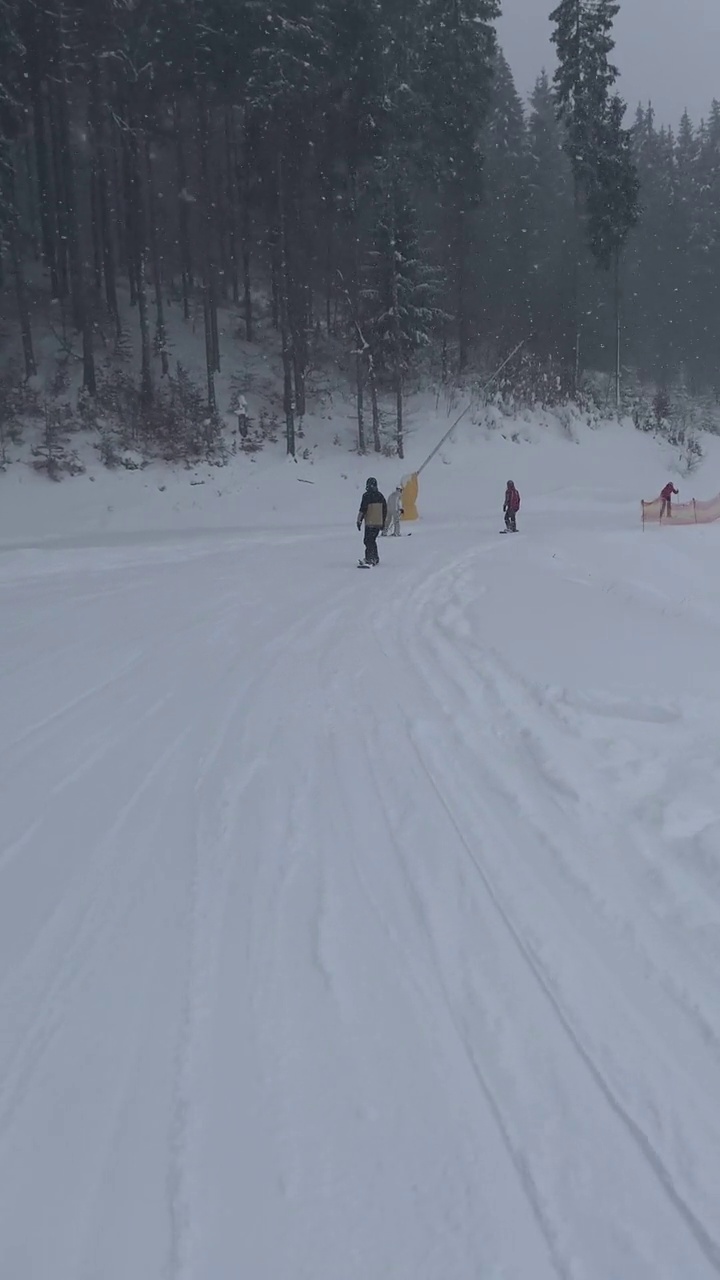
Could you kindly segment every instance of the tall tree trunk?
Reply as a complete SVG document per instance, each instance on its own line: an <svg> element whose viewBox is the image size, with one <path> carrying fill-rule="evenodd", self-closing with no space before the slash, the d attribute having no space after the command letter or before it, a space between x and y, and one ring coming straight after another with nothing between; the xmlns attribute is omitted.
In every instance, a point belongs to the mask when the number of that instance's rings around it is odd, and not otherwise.
<svg viewBox="0 0 720 1280"><path fill-rule="evenodd" d="M398 258L397 249L395 212L393 211L394 226L391 243L392 265L392 334L393 356L393 378L396 406L396 444L399 459L404 459L403 383L402 336L400 309L399 286L397 262Z"/></svg>
<svg viewBox="0 0 720 1280"><path fill-rule="evenodd" d="M298 415L302 419L306 412L306 394L305 377L307 361L302 353L306 345L304 333L298 328L296 323L293 327L292 349L293 353L293 373L295 402Z"/></svg>
<svg viewBox="0 0 720 1280"><path fill-rule="evenodd" d="M460 374L466 370L469 356L469 320L467 310L467 223L462 190L457 192L456 227L456 297L458 332L458 367Z"/></svg>
<svg viewBox="0 0 720 1280"><path fill-rule="evenodd" d="M203 280L203 302L206 368L208 409L213 414L216 410L215 373L215 354L213 344L212 315L212 306L209 287L207 280Z"/></svg>
<svg viewBox="0 0 720 1280"><path fill-rule="evenodd" d="M581 376L581 317L580 294L581 264L581 250L582 200L580 184L576 177L574 184L574 232L572 294L573 350L573 393L576 397L579 391Z"/></svg>
<svg viewBox="0 0 720 1280"><path fill-rule="evenodd" d="M190 296L193 286L193 267L190 236L190 194L187 188L188 179L186 153L181 110L176 99L173 110L176 146L176 165L178 197L179 235L180 245L183 303L183 310L185 321L190 318Z"/></svg>
<svg viewBox="0 0 720 1280"><path fill-rule="evenodd" d="M252 303L251 286L249 238L243 237L242 259L243 273L243 307L245 326L245 335L247 343L252 343L254 339L253 308Z"/></svg>
<svg viewBox="0 0 720 1280"><path fill-rule="evenodd" d="M65 70L58 85L57 99L61 164L66 224L65 231L68 247L73 323L78 332L84 332L86 303L80 247L75 176L69 124L68 85Z"/></svg>
<svg viewBox="0 0 720 1280"><path fill-rule="evenodd" d="M102 292L103 280L102 257L102 247L100 227L98 180L97 164L94 156L90 174L90 204L93 256L93 271L96 293L99 299Z"/></svg>
<svg viewBox="0 0 720 1280"><path fill-rule="evenodd" d="M90 395L94 397L97 393L92 326L92 321L89 307L86 301L83 307L82 347L83 351L83 386Z"/></svg>
<svg viewBox="0 0 720 1280"><path fill-rule="evenodd" d="M292 338L288 312L287 212L283 155L281 149L278 154L277 167L277 183L279 238L279 262L277 271L283 372L283 398L286 426L286 446L288 455L295 457L296 446L295 439L294 361Z"/></svg>
<svg viewBox="0 0 720 1280"><path fill-rule="evenodd" d="M220 372L220 359L217 311L217 271L213 246L216 229L213 211L214 204L209 159L210 133L210 117L206 83L201 80L198 87L198 134L204 232L203 279L204 317L206 329L206 349L214 372Z"/></svg>
<svg viewBox="0 0 720 1280"><path fill-rule="evenodd" d="M142 152L144 145L144 130L140 117L128 112L126 133L130 204L129 251L129 262L135 282L141 344L141 375L140 398L141 406L146 407L154 400L152 373L150 326L148 312L146 278L147 254L147 223L146 200L143 177Z"/></svg>
<svg viewBox="0 0 720 1280"><path fill-rule="evenodd" d="M334 273L334 257L335 251L334 234L335 224L332 185L327 182L326 191L326 202L328 213L325 241L325 260L324 264L325 284L325 323L327 336L331 335L333 327Z"/></svg>
<svg viewBox="0 0 720 1280"><path fill-rule="evenodd" d="M215 290L213 290L212 298L211 329L213 345L214 367L215 371L219 373L221 368L220 341L217 300Z"/></svg>
<svg viewBox="0 0 720 1280"><path fill-rule="evenodd" d="M290 330L287 323L286 315L287 309L284 291L281 285L280 309L281 313L280 327L282 351L283 377L283 400L286 428L286 450L288 455L295 456L296 449L295 436L295 416L293 370Z"/></svg>
<svg viewBox="0 0 720 1280"><path fill-rule="evenodd" d="M69 238L67 213L63 178L61 128L59 112L57 106L57 86L50 90L50 106L49 119L57 227L57 238L56 255L59 299L63 302L68 298L70 290L69 283L68 250Z"/></svg>
<svg viewBox="0 0 720 1280"><path fill-rule="evenodd" d="M377 389L377 381L374 360L371 350L368 353L368 374L371 397L373 437L373 448L376 453L380 453L382 449L380 426L381 428Z"/></svg>
<svg viewBox="0 0 720 1280"><path fill-rule="evenodd" d="M214 155L212 141L217 125L216 112L209 112L210 146L209 183L207 190L210 210L212 210L214 243L217 248L213 256L215 265L214 280L215 299L218 304L228 302L228 286L230 274L229 249L229 212L224 170L224 138L221 142L220 155Z"/></svg>
<svg viewBox="0 0 720 1280"><path fill-rule="evenodd" d="M245 336L248 343L253 341L254 333L250 267L251 259L251 220L249 166L249 142L247 125L245 122L243 136L242 157L239 169L239 185L241 209L242 231L243 306L245 325Z"/></svg>
<svg viewBox="0 0 720 1280"><path fill-rule="evenodd" d="M366 445L364 415L364 381L363 358L361 351L357 349L355 357L356 384L357 425L358 435L358 452L363 456L366 452Z"/></svg>
<svg viewBox="0 0 720 1280"><path fill-rule="evenodd" d="M355 355L356 371L356 391L358 434L358 450L361 455L366 454L366 441L364 417L364 363L365 355L369 350L362 328L360 290L360 246L358 216L356 169L352 161L348 159L347 168L347 190L351 223L352 262L352 277L350 291L346 296L349 303L356 335L357 346Z"/></svg>
<svg viewBox="0 0 720 1280"><path fill-rule="evenodd" d="M124 196L127 269L131 306L136 307L139 302L139 290L140 284L138 276L141 259L138 222L138 202L137 183L134 164L134 150L131 140L133 124L127 123L123 134L122 153L122 163Z"/></svg>
<svg viewBox="0 0 720 1280"><path fill-rule="evenodd" d="M146 134L145 141L145 156L147 180L149 215L149 238L154 287L156 316L155 337L155 350L160 355L162 376L168 376L169 367L162 284L162 260L159 245L160 241L158 223L158 208L155 190L153 165L149 141Z"/></svg>
<svg viewBox="0 0 720 1280"><path fill-rule="evenodd" d="M212 246L211 193L208 188L209 177L208 164L209 126L208 118L207 87L201 80L197 87L197 134L200 168L203 253L202 258L202 287L208 407L213 414L216 410L215 374L218 364L216 342L215 300L213 285L214 262Z"/></svg>
<svg viewBox="0 0 720 1280"><path fill-rule="evenodd" d="M60 294L55 245L55 229L53 213L52 192L45 123L45 116L42 84L37 69L33 66L30 75L30 90L32 106L33 136L35 147L35 159L38 181L38 195L44 264L50 276L52 298L57 299Z"/></svg>
<svg viewBox="0 0 720 1280"><path fill-rule="evenodd" d="M396 417L396 441L398 457L404 460L404 429L403 406L403 379L402 366L399 361L396 365L394 377L395 381Z"/></svg>
<svg viewBox="0 0 720 1280"><path fill-rule="evenodd" d="M303 418L306 411L305 377L308 364L308 346L307 335L310 322L311 303L308 276L308 263L311 256L308 248L309 230L303 207L303 194L305 178L304 143L292 136L292 126L286 137L289 153L285 160L284 178L285 188L284 196L285 226L284 234L285 292L288 309L288 320L291 333L295 408L299 417Z"/></svg>
<svg viewBox="0 0 720 1280"><path fill-rule="evenodd" d="M147 302L146 279L146 264L147 252L144 244L140 250L136 268L137 299L139 322L141 337L141 376L140 399L143 406L149 405L154 400L154 391L152 379L150 330Z"/></svg>
<svg viewBox="0 0 720 1280"><path fill-rule="evenodd" d="M24 187L27 194L27 218L28 232L32 242L33 255L35 262L39 262L42 256L41 238L38 238L39 212L39 205L37 195L37 185L31 146L29 137L25 137L22 147L24 166Z"/></svg>
<svg viewBox="0 0 720 1280"><path fill-rule="evenodd" d="M94 148L98 232L105 290L105 299L108 312L115 325L117 337L120 332L120 319L117 295L116 260L110 204L106 138L101 70L95 61L91 80L90 111L91 134Z"/></svg>
<svg viewBox="0 0 720 1280"><path fill-rule="evenodd" d="M305 320L303 290L297 279L297 257L288 250L288 238L286 230L284 259L285 263L285 283L284 290L288 314L287 316L291 335L294 399L297 413L302 419L306 411L305 376L308 361L307 354L307 338Z"/></svg>
<svg viewBox="0 0 720 1280"><path fill-rule="evenodd" d="M299 258L296 241L298 229L296 225L296 236L291 239L285 231L285 271L286 275L285 294L288 307L288 318L292 342L292 357L295 407L299 417L303 418L306 411L305 375L308 363L306 292L304 285L298 278L299 270ZM294 253L290 250L289 243L293 245Z"/></svg>
<svg viewBox="0 0 720 1280"><path fill-rule="evenodd" d="M83 386L90 395L96 395L96 383L91 310L86 289L86 271L80 246L80 233L75 171L70 133L68 96L69 88L66 69L63 63L61 76L58 86L57 98L61 164L70 272L72 309L74 327L82 335ZM65 39L61 23L61 49Z"/></svg>
<svg viewBox="0 0 720 1280"><path fill-rule="evenodd" d="M113 229L117 251L117 267L119 274L129 275L127 229L126 194L124 179L125 155L125 147L124 134L120 133L116 126L111 137L109 153L111 167L109 177L111 194L108 206L108 215Z"/></svg>
<svg viewBox="0 0 720 1280"><path fill-rule="evenodd" d="M279 237L279 233L271 233L268 237L268 242L270 250L271 292L271 320L272 326L276 331L280 326L280 289L279 266L280 256L275 239L275 234Z"/></svg>
<svg viewBox="0 0 720 1280"><path fill-rule="evenodd" d="M24 275L17 214L15 171L12 159L7 155L3 157L5 172L5 185L10 209L6 224L6 230L10 259L14 280L16 300L24 358L26 379L36 376L37 370L34 352L26 283Z"/></svg>
<svg viewBox="0 0 720 1280"><path fill-rule="evenodd" d="M237 306L239 302L238 241L237 154L236 131L232 107L225 107L225 146L226 150L225 163L228 241L228 253L232 298L233 304Z"/></svg>
<svg viewBox="0 0 720 1280"><path fill-rule="evenodd" d="M27 294L21 258L19 252L17 230L10 232L10 253L15 282L16 297L21 334L26 378L33 378L37 372L37 366L35 361L30 317L27 299Z"/></svg>
<svg viewBox="0 0 720 1280"><path fill-rule="evenodd" d="M615 391L616 409L619 414L621 408L622 394L622 296L620 267L621 263L621 252L619 248L615 250L614 267L614 302L615 324Z"/></svg>

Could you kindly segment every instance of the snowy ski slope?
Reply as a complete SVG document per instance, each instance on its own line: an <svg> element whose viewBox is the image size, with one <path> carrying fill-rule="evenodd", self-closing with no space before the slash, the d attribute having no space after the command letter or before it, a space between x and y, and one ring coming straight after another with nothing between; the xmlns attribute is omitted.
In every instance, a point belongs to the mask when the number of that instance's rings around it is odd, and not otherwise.
<svg viewBox="0 0 720 1280"><path fill-rule="evenodd" d="M357 485L340 487L317 528L304 507L231 531L84 539L0 554L0 1276L20 1280L700 1280L720 1274L720 531L711 528L641 533L626 480L616 486L592 464L581 493L570 470L533 498L522 474L520 534L498 539L499 513L448 502L453 479L440 467L436 507L426 485L425 518L408 540L382 540L379 570L355 573ZM504 460L491 487L502 499Z"/></svg>

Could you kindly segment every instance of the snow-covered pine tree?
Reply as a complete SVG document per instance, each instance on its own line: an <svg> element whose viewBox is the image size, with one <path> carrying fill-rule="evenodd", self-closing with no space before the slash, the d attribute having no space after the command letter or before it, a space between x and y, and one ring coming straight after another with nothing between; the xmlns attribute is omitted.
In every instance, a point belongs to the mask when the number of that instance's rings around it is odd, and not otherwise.
<svg viewBox="0 0 720 1280"><path fill-rule="evenodd" d="M481 136L481 145L484 158L484 197L480 210L473 216L473 231L476 222L479 251L470 265L470 282L477 301L472 308L473 318L478 318L486 347L499 353L509 350L530 334L530 312L528 286L529 159L524 111L506 58L498 48L495 60L488 118Z"/></svg>
<svg viewBox="0 0 720 1280"><path fill-rule="evenodd" d="M557 112L566 132L565 145L573 173L575 217L575 245L573 259L574 350L567 357L572 360L575 386L579 383L581 363L581 287L582 247L586 234L586 207L589 194L595 184L603 133L607 121L610 93L618 74L617 69L609 60L614 44L612 32L614 20L619 10L618 0L561 0L549 17L554 26L551 38L557 50L558 65L554 78Z"/></svg>
<svg viewBox="0 0 720 1280"><path fill-rule="evenodd" d="M332 300L337 299L342 328L351 345L355 370L358 451L366 452L365 391L369 380L371 393L374 449L380 450L380 439L376 389L373 374L371 349L364 333L361 292L361 269L368 232L368 211L371 205L368 181L372 168L373 153L379 148L383 82L381 50L381 18L378 0L328 0L329 66L332 70L327 93L328 104L323 121L323 140L320 150L321 207L319 212L321 223L327 229L325 251L326 325L330 332Z"/></svg>
<svg viewBox="0 0 720 1280"><path fill-rule="evenodd" d="M469 265L477 245L473 244L471 216L481 201L483 158L480 136L488 115L496 45L495 23L500 13L499 0L426 0L423 81L431 130L430 155L443 214L447 277L451 286L447 308L455 317L459 371L466 369L470 345L470 316Z"/></svg>
<svg viewBox="0 0 720 1280"><path fill-rule="evenodd" d="M624 259L623 282L629 359L643 379L656 380L663 386L669 385L675 375L678 352L673 332L678 300L676 273L677 253L673 243L676 197L676 177L673 140L666 130L657 130L652 103L645 108L638 107L632 131L633 155L638 174L642 205L642 218L635 232L629 239Z"/></svg>
<svg viewBox="0 0 720 1280"><path fill-rule="evenodd" d="M51 52L47 42L47 25L31 5L25 3L20 12L20 36L25 48L25 69L28 115L31 122L32 142L37 180L37 192L43 262L48 274L52 299L56 301L67 294L66 288L62 292L58 266L57 222L51 173L52 159L49 143L45 84Z"/></svg>
<svg viewBox="0 0 720 1280"><path fill-rule="evenodd" d="M698 219L699 195L699 159L701 139L686 110L682 116L674 147L676 186L676 198L672 210L674 230L680 238L676 241L674 254L678 270L676 305L673 313L676 323L676 337L678 341L679 377L684 383L694 362L700 319L695 303L693 281L697 265L696 247L700 240Z"/></svg>
<svg viewBox="0 0 720 1280"><path fill-rule="evenodd" d="M639 218L639 181L632 150L630 132L623 127L626 105L619 95L612 95L608 101L604 115L595 125L595 154L593 178L587 194L587 230L589 246L596 262L600 267L614 272L613 288L615 323L615 386L616 408L620 408L621 388L622 330L621 301L621 255L629 235Z"/></svg>
<svg viewBox="0 0 720 1280"><path fill-rule="evenodd" d="M405 183L397 172L384 173L384 187L363 286L364 326L376 367L391 379L395 403L395 442L399 458L404 458L404 385L405 377L415 355L429 343L441 314L437 305L438 280L420 246L416 217Z"/></svg>
<svg viewBox="0 0 720 1280"><path fill-rule="evenodd" d="M564 148L564 134L557 119L555 96L547 74L543 72L536 82L531 98L528 125L528 210L527 284L534 349L543 361L559 362L573 341L571 308L573 283L572 248L574 239L572 170Z"/></svg>
<svg viewBox="0 0 720 1280"><path fill-rule="evenodd" d="M264 185L267 196L267 214L273 228L273 275L277 291L282 349L287 452L294 456L296 417L305 413L305 375L308 361L307 336L311 321L312 270L314 233L306 201L312 173L315 121L327 82L329 48L326 10L322 0L274 0L264 21L261 39L256 51L250 89L251 107L259 119L264 153Z"/></svg>
<svg viewBox="0 0 720 1280"><path fill-rule="evenodd" d="M690 242L690 275L689 284L694 304L695 329L690 354L689 368L692 389L698 390L709 382L716 388L720 387L720 374L718 370L718 351L720 347L720 102L713 101L708 118L699 130L694 187L694 216Z"/></svg>
<svg viewBox="0 0 720 1280"><path fill-rule="evenodd" d="M23 124L22 93L24 51L18 32L18 7L7 0L0 0L0 257L6 243L9 254L22 341L26 377L30 378L36 374L36 366L23 264L22 231L17 196L15 148Z"/></svg>
<svg viewBox="0 0 720 1280"><path fill-rule="evenodd" d="M17 4L9 0L0 0L0 166L3 173L7 173L7 167L12 161L12 144L20 132L22 118L21 85L24 56L25 52L19 36ZM14 206L13 194L5 183L0 189L0 218L4 226Z"/></svg>
<svg viewBox="0 0 720 1280"><path fill-rule="evenodd" d="M566 148L572 164L574 177L581 191L585 191L592 181L595 165L595 129L598 121L603 117L612 87L617 79L618 69L608 60L614 48L613 25L620 8L619 0L562 0L550 16L554 30L551 38L557 49L558 65L554 79L558 115L567 128Z"/></svg>

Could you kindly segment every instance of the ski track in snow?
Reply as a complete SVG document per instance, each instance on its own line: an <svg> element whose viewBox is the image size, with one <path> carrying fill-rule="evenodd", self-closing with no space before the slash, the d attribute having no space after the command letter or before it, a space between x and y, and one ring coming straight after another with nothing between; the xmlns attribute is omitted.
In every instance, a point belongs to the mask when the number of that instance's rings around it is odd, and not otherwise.
<svg viewBox="0 0 720 1280"><path fill-rule="evenodd" d="M444 528L399 544L383 541L381 569L357 576L352 544L285 534L121 549L70 547L61 552L9 553L0 578L0 752L4 818L0 839L0 1274L24 1280L126 1280L135 1275L180 1280L553 1280L702 1280L720 1274L720 870L720 752L715 733L720 687L712 665L720 622L711 555L689 571L678 551L678 590L657 545L583 530L583 539L540 533L518 542ZM702 628L707 635L677 689L669 659Z"/></svg>

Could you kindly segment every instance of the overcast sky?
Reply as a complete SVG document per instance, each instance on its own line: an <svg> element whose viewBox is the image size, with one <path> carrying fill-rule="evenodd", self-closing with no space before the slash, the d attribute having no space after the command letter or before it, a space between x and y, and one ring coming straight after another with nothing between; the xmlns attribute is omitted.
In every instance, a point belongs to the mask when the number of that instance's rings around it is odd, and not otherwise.
<svg viewBox="0 0 720 1280"><path fill-rule="evenodd" d="M639 101L653 100L659 122L676 126L685 107L696 121L707 114L712 98L720 99L720 0L621 0L621 11L617 19L615 61L621 73L620 90L633 111ZM548 15L555 6L555 0L502 0L503 16L499 25L499 38L512 67L519 92L526 97L543 65L552 71L554 50L550 44Z"/></svg>

